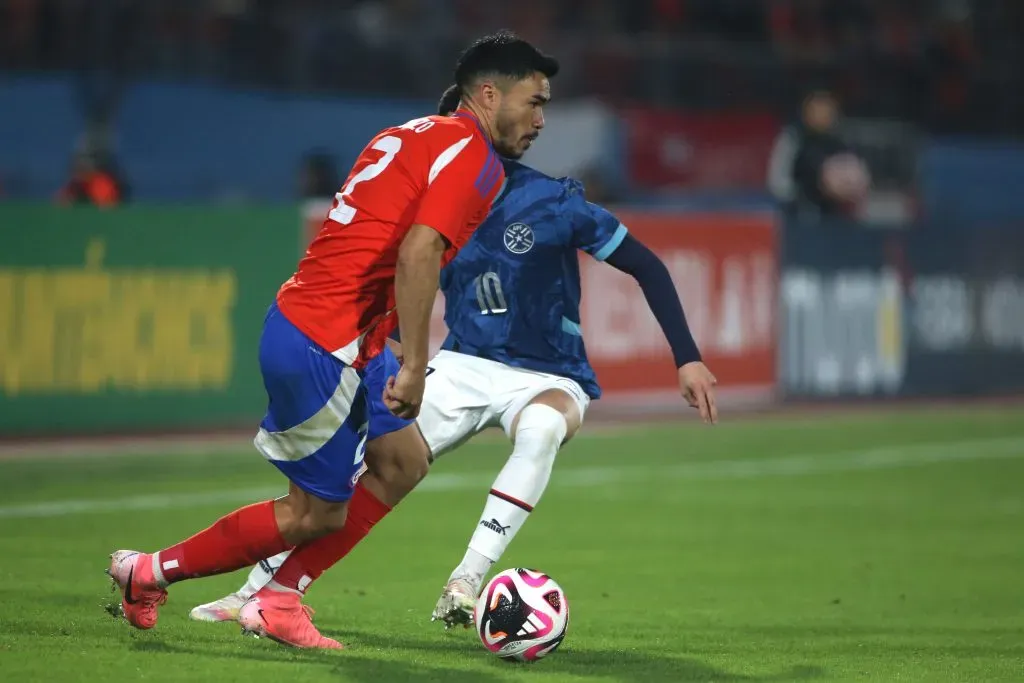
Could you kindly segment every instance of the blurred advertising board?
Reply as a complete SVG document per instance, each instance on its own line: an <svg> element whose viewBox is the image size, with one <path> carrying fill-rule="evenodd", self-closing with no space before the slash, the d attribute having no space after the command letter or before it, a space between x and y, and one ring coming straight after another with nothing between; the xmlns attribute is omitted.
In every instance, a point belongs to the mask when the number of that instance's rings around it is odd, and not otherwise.
<svg viewBox="0 0 1024 683"><path fill-rule="evenodd" d="M771 398L775 383L776 333L776 234L774 217L764 214L732 214L643 213L623 210L616 213L635 236L657 253L668 267L681 298L689 325L706 363L718 379L722 395L755 400ZM604 392L603 403L655 404L678 395L678 384L670 350L634 279L581 254L583 301L581 316L587 351Z"/></svg>
<svg viewBox="0 0 1024 683"><path fill-rule="evenodd" d="M784 394L797 397L894 395L923 396L992 394L1024 391L1024 228L965 231L934 224L921 224L908 231L862 230L853 225L786 225L781 256L779 377Z"/></svg>
<svg viewBox="0 0 1024 683"><path fill-rule="evenodd" d="M694 113L648 108L630 108L620 112L625 129L626 160L630 182L638 187L650 190L718 190L729 189L764 190L769 159L775 139L780 130L780 121L774 115L745 112L720 112Z"/></svg>
<svg viewBox="0 0 1024 683"><path fill-rule="evenodd" d="M257 360L257 347L265 313L279 286L295 268L294 232L283 227L294 220L294 209L130 208L111 210L11 204L0 205L0 224L9 229L0 253L0 435L121 432L243 425L255 428L266 406Z"/></svg>

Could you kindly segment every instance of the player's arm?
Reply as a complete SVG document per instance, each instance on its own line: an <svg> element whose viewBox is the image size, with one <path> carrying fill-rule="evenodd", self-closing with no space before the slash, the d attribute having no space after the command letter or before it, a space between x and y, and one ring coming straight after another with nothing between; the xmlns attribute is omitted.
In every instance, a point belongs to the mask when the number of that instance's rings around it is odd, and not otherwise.
<svg viewBox="0 0 1024 683"><path fill-rule="evenodd" d="M669 272L663 261L651 250L631 235L627 234L617 248L606 257L605 262L620 271L632 276L641 288L650 309L659 323L672 351L677 369L691 362L700 362L702 358L688 326L682 304Z"/></svg>
<svg viewBox="0 0 1024 683"><path fill-rule="evenodd" d="M699 409L703 420L714 423L718 418L712 388L717 381L704 365L699 351L687 324L682 305L668 269L657 255L628 233L627 228L612 214L600 206L586 201L582 193L582 187L577 181L567 180L564 189L563 208L571 219L574 245L602 261L633 277L640 287L671 348L676 364L681 391L690 405Z"/></svg>
<svg viewBox="0 0 1024 683"><path fill-rule="evenodd" d="M396 306L399 324L399 332L403 350L403 366L412 372L425 372L428 354L430 317L438 287L442 256L447 246L446 240L438 231L427 225L415 224L410 228L399 249L395 280Z"/></svg>
<svg viewBox="0 0 1024 683"><path fill-rule="evenodd" d="M481 139L470 134L457 140L446 141L446 145L433 159L429 170L427 188L420 200L412 226L400 245L395 278L395 295L403 357L402 369L394 381L390 381L384 395L385 404L399 417L416 418L422 398L427 370L430 315L438 289L442 258L449 245L462 245L489 206L504 179L503 169L497 157Z"/></svg>
<svg viewBox="0 0 1024 683"><path fill-rule="evenodd" d="M417 370L425 369L427 360L430 312L438 289L442 256L449 245L460 246L465 242L475 217L477 224L487 209L504 174L500 161L481 140L470 135L450 142L436 157L430 168L427 188L421 200L411 229L400 248L398 269L407 271L401 282L396 277L396 296L398 307L400 334L404 350L404 363ZM402 302L403 293L407 301Z"/></svg>
<svg viewBox="0 0 1024 683"><path fill-rule="evenodd" d="M682 304L668 269L660 258L640 241L626 234L617 248L604 259L609 265L633 277L641 288L648 305L659 324L672 351L679 376L680 387L689 403L700 410L703 421L713 423L717 421L717 409L712 388L717 381L704 365L699 351L688 326Z"/></svg>
<svg viewBox="0 0 1024 683"><path fill-rule="evenodd" d="M419 204L412 229L401 247L399 258L400 270L405 259L406 276L403 280L404 294L407 300L403 306L396 278L400 336L404 353L404 363L419 371L426 369L430 315L439 284L441 258L448 245L461 246L485 214L504 176L503 168L498 158L482 140L470 136L449 143L437 156L430 169L428 186Z"/></svg>
<svg viewBox="0 0 1024 683"><path fill-rule="evenodd" d="M399 246L395 277L396 309L401 337L406 343L402 346L403 362L397 376L388 379L383 396L384 403L393 414L406 419L417 418L421 406L425 385L430 315L438 287L441 259L447 244L441 234L429 226L414 223Z"/></svg>

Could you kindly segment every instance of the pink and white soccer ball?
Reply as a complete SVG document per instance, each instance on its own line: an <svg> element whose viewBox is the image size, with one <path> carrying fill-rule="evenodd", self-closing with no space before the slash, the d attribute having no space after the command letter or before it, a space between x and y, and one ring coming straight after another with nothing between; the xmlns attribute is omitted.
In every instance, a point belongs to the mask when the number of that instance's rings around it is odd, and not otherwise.
<svg viewBox="0 0 1024 683"><path fill-rule="evenodd" d="M477 632L484 646L491 652L505 660L533 662L545 656L556 649L564 639L569 622L569 606L562 588L548 575L531 569L515 568L500 572L488 582L477 601L474 617Z"/></svg>

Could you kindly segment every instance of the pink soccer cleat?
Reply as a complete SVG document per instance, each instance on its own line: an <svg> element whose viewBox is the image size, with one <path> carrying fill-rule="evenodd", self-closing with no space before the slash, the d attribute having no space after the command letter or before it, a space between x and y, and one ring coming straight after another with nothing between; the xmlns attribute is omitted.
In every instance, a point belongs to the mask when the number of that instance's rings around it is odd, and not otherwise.
<svg viewBox="0 0 1024 683"><path fill-rule="evenodd" d="M155 626L158 616L158 608L166 602L168 593L157 585L152 568L152 555L130 550L119 550L111 555L111 564L107 572L116 587L120 589L122 594L121 611L128 622L139 629L150 629Z"/></svg>
<svg viewBox="0 0 1024 683"><path fill-rule="evenodd" d="M321 635L311 620L311 612L302 605L300 596L296 593L288 591L276 591L264 588L258 592L242 606L239 612L238 620L241 624L243 633L269 638L285 645L301 648L342 649L342 643Z"/></svg>

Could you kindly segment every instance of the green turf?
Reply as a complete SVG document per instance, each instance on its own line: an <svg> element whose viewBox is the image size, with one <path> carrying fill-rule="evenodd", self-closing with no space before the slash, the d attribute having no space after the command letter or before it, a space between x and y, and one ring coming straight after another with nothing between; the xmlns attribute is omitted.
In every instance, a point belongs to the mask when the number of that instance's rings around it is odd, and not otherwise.
<svg viewBox="0 0 1024 683"><path fill-rule="evenodd" d="M1024 681L1024 411L991 409L726 423L717 428L663 427L581 438L564 450L547 496L499 566L540 567L560 580L572 605L572 621L564 647L537 665L512 665L493 659L466 630L447 634L428 618L442 583L465 549L488 484L508 450L499 440L469 446L439 462L428 480L350 557L323 578L308 596L322 629L350 646L341 653L300 652L241 637L234 626L190 623L187 609L237 587L242 573L174 586L156 630L138 633L103 612L110 595L103 571L108 553L120 546L156 550L205 525L252 493L271 492L281 485L278 475L254 453L59 459L0 463L0 681L276 681L496 683L502 681ZM98 501L132 510L89 510ZM66 502L79 500L86 509L69 515ZM214 498L226 489L236 500Z"/></svg>

